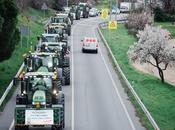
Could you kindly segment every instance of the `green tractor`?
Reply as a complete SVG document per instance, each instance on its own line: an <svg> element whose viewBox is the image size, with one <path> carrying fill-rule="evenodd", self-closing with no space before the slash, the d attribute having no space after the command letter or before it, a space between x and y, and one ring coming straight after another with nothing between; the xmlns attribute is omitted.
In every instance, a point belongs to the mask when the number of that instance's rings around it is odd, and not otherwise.
<svg viewBox="0 0 175 130"><path fill-rule="evenodd" d="M56 75L52 72L29 72L27 73L22 73L19 77L20 86L21 90L20 94L17 94L16 99L16 105L14 113L14 118L15 122L14 124L15 130L27 130L31 127L40 128L42 127L51 128L51 130L63 130L63 129L65 125L65 102L64 95L60 90L59 92L58 87L56 83L54 82L56 78Z"/></svg>
<svg viewBox="0 0 175 130"><path fill-rule="evenodd" d="M78 20L80 20L81 14L81 12L79 6L73 5L72 5L70 9L70 13L73 17L73 19Z"/></svg>
<svg viewBox="0 0 175 130"><path fill-rule="evenodd" d="M81 13L81 17L86 18L90 17L89 16L89 12L90 8L88 4L86 3L81 3L80 1L79 5Z"/></svg>
<svg viewBox="0 0 175 130"><path fill-rule="evenodd" d="M60 42L61 41L64 40L68 40L68 34L66 30L66 26L64 25L62 25L58 23L53 23L49 25L47 25L47 27L45 29L45 33L48 34L59 34L59 36L58 37L60 38L58 38Z"/></svg>
<svg viewBox="0 0 175 130"><path fill-rule="evenodd" d="M58 65L59 69L62 69L62 84L65 85L70 85L70 59L68 55L67 57L68 50L67 52L66 42L60 42L56 43L52 42L52 43L47 42L43 42L41 46L42 46L42 49L40 49L44 52L55 53L58 55L58 63L59 63Z"/></svg>
<svg viewBox="0 0 175 130"><path fill-rule="evenodd" d="M50 34L46 33L44 34L42 34L42 35L38 37L38 42L39 40L37 47L36 45L35 50L40 52L42 48L41 44L42 45L44 43L49 43L47 44L52 43L58 43L61 45L59 46L64 46L64 48L66 52L70 51L70 46L68 44L68 39L67 35L66 35L62 33L63 34L59 33L61 34L54 33Z"/></svg>
<svg viewBox="0 0 175 130"><path fill-rule="evenodd" d="M71 34L71 21L67 14L59 13L57 14L53 17L51 17L50 25L51 24L55 23L65 26L66 32L68 35L69 37Z"/></svg>
<svg viewBox="0 0 175 130"><path fill-rule="evenodd" d="M65 14L67 14L71 21L71 24L73 24L73 20L74 20L73 16L70 12L70 7L64 7L63 9Z"/></svg>
<svg viewBox="0 0 175 130"><path fill-rule="evenodd" d="M53 72L57 74L57 83L59 86L59 90L63 90L62 89L61 85L70 85L70 63L67 63L69 59L65 59L63 60L61 56L57 53L39 52L41 53L36 52L34 53L30 53L27 55L26 55L24 60L25 68L26 72L37 72L35 71L44 72Z"/></svg>

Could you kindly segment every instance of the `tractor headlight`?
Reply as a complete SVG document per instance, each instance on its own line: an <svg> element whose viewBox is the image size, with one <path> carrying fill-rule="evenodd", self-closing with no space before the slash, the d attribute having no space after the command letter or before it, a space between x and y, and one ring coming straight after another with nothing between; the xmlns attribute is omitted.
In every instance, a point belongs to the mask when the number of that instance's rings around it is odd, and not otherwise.
<svg viewBox="0 0 175 130"><path fill-rule="evenodd" d="M57 92L54 88L53 93L55 96L57 93Z"/></svg>
<svg viewBox="0 0 175 130"><path fill-rule="evenodd" d="M23 92L24 96L26 93L25 89Z"/></svg>
<svg viewBox="0 0 175 130"><path fill-rule="evenodd" d="M41 102L41 105L46 105L46 102Z"/></svg>

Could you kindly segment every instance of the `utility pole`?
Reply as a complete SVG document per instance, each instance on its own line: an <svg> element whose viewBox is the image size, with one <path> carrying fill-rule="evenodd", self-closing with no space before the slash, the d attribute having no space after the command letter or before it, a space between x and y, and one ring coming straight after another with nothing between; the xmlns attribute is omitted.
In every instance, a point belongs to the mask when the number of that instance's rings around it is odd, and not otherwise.
<svg viewBox="0 0 175 130"><path fill-rule="evenodd" d="M112 0L110 0L110 20L111 22L111 17L112 13L111 15L112 11Z"/></svg>
<svg viewBox="0 0 175 130"><path fill-rule="evenodd" d="M66 2L67 6L68 8L68 0L66 1L67 3Z"/></svg>

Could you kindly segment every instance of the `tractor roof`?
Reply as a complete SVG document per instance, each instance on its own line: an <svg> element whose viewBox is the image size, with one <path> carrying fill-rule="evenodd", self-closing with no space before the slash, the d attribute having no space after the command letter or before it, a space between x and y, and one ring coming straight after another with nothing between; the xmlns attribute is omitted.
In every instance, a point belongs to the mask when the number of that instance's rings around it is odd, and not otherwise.
<svg viewBox="0 0 175 130"><path fill-rule="evenodd" d="M67 42L61 42L63 41L59 42L43 42L41 43L49 46L50 45L58 45L59 46L65 44Z"/></svg>
<svg viewBox="0 0 175 130"><path fill-rule="evenodd" d="M59 34L49 34L45 33L41 35L44 37L50 36L59 37Z"/></svg>
<svg viewBox="0 0 175 130"><path fill-rule="evenodd" d="M33 56L55 56L56 54L57 53L53 53L43 52L35 52L30 54Z"/></svg>
<svg viewBox="0 0 175 130"><path fill-rule="evenodd" d="M57 23L53 23L47 26L50 28L57 28L55 27L59 28L63 28L65 27L61 24Z"/></svg>
<svg viewBox="0 0 175 130"><path fill-rule="evenodd" d="M68 17L68 14L63 12L58 12L54 15L61 17Z"/></svg>
<svg viewBox="0 0 175 130"><path fill-rule="evenodd" d="M52 72L29 72L25 74L25 78L32 77L50 77L54 78L55 74Z"/></svg>

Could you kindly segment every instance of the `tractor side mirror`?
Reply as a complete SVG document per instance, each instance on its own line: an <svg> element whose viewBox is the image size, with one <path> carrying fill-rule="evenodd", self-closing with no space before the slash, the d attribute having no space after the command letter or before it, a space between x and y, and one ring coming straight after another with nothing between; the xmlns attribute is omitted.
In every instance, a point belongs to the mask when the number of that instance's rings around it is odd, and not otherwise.
<svg viewBox="0 0 175 130"><path fill-rule="evenodd" d="M34 47L35 52L37 49L36 44Z"/></svg>
<svg viewBox="0 0 175 130"><path fill-rule="evenodd" d="M26 94L26 82L25 81L21 81L21 94Z"/></svg>
<svg viewBox="0 0 175 130"><path fill-rule="evenodd" d="M24 58L24 64L27 65L27 58Z"/></svg>
<svg viewBox="0 0 175 130"><path fill-rule="evenodd" d="M14 77L13 82L13 86L16 86L18 81L18 77Z"/></svg>
<svg viewBox="0 0 175 130"><path fill-rule="evenodd" d="M37 36L37 40L39 41L41 37L39 36Z"/></svg>

